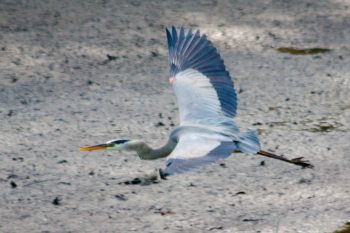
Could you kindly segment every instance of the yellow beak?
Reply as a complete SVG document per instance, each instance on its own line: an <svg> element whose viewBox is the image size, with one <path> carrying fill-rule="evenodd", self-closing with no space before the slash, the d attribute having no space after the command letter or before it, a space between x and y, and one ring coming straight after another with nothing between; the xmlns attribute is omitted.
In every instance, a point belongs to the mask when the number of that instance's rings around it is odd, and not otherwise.
<svg viewBox="0 0 350 233"><path fill-rule="evenodd" d="M86 147L80 147L80 150L82 151L86 151L101 150L105 150L108 146L108 144L101 144L99 145L92 146Z"/></svg>

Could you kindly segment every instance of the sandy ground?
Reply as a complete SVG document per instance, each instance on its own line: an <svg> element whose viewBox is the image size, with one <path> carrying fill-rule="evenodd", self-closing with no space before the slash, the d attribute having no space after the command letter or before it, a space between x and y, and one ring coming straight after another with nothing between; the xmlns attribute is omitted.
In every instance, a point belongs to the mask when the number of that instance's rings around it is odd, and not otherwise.
<svg viewBox="0 0 350 233"><path fill-rule="evenodd" d="M350 219L350 0L316 1L218 1L212 0L190 1L82 1L0 0L0 232L220 232L305 233L332 232ZM178 112L174 95L167 81L167 52L164 28L173 24L200 29L217 45L234 80L239 100L237 122L244 129L258 129L263 148L291 157L304 156L315 164L315 169L305 169L252 155L235 155L219 164L214 164L194 173L172 177L157 184L147 185L126 185L122 183L164 166L164 161L142 161L135 156L115 152L85 153L78 151L79 146L91 145L115 138L143 139L154 146L165 143L170 130L178 124ZM323 47L332 49L330 53L302 56L295 56L277 52L275 48L288 46L301 47ZM114 60L107 60L107 55L115 56Z"/></svg>

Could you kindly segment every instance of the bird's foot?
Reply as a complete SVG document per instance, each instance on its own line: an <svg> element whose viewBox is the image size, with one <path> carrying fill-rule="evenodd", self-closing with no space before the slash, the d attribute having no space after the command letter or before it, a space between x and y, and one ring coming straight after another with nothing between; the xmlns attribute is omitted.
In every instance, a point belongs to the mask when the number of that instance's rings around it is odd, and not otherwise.
<svg viewBox="0 0 350 233"><path fill-rule="evenodd" d="M303 168L313 168L314 166L307 160L303 160L303 157L296 157L298 158L294 158L290 160L293 164L300 166Z"/></svg>

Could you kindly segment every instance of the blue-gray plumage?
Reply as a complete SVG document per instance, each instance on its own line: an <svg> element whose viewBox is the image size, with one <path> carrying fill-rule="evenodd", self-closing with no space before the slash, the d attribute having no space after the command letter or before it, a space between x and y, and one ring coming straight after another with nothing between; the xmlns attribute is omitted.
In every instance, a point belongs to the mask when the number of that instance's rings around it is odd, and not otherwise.
<svg viewBox="0 0 350 233"><path fill-rule="evenodd" d="M179 37L174 26L173 25L171 32L167 29L166 29L169 51L170 77L174 77L179 73L188 69L194 69L207 77L212 86L215 90L218 96L223 113L230 117L235 117L237 105L236 95L233 84L228 71L226 69L224 63L217 50L213 45L211 41L209 41L205 35L200 35L199 31L193 34L191 29L189 30L186 37L184 35L184 27L180 28Z"/></svg>
<svg viewBox="0 0 350 233"><path fill-rule="evenodd" d="M141 140L111 140L104 144L81 148L81 150L98 150L105 149L110 150L114 149L128 151L136 151L140 158L149 160L167 157L165 170L159 170L162 177L186 172L217 160L226 158L235 152L250 153L277 159L304 167L312 167L312 165L300 158L289 160L283 157L261 150L258 137L256 131L241 132L232 118L236 115L237 101L233 83L224 63L217 50L205 35L201 35L199 31L192 33L191 29L186 33L182 26L179 31L173 26L170 30L166 29L169 53L170 81L176 95L180 114L180 125L173 130L166 145L158 149L153 149Z"/></svg>

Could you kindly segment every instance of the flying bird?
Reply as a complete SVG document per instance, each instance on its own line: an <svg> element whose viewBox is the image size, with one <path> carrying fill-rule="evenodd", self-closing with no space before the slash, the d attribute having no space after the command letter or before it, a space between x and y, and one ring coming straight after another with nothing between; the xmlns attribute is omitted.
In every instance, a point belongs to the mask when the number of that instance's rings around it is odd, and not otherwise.
<svg viewBox="0 0 350 233"><path fill-rule="evenodd" d="M242 153L255 154L280 160L303 167L312 168L313 166L301 157L290 159L261 150L259 140L256 131L241 132L234 120L237 107L237 98L233 83L230 76L218 51L205 34L201 34L199 30L193 33L191 28L185 34L185 30L182 26L178 32L174 26L170 29L166 29L168 45L168 58L170 69L169 81L172 86L176 96L180 115L180 125L171 131L167 144L160 148L154 149L141 140L131 140L119 139L109 141L103 144L79 148L84 151L105 150L134 151L142 160L152 160L166 157L166 165L164 169L159 169L160 176L164 178L170 175L178 174L193 170L202 166L228 157L233 153Z"/></svg>

